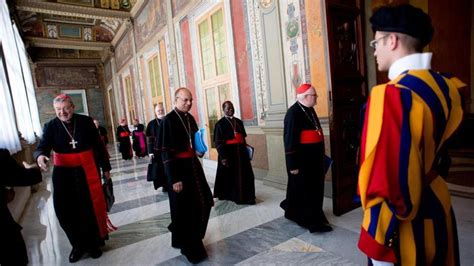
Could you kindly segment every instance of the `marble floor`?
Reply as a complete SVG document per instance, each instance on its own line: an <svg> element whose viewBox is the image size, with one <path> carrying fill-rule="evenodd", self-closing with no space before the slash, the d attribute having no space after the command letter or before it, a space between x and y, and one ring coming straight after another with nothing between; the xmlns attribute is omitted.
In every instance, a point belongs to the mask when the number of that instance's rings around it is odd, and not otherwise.
<svg viewBox="0 0 474 266"><path fill-rule="evenodd" d="M252 206L240 205L225 201L217 201L212 211L204 243L208 252L209 258L199 264L207 265L366 265L366 259L356 247L362 210L357 209L340 217L332 215L331 198L324 198L324 209L334 229L328 233L311 233L284 218L278 203L286 196L284 191L263 185L260 181L256 181L257 204ZM76 265L186 265L190 263L175 249L170 246L170 234L167 228L170 221L168 198L161 190L155 191L151 183L146 182L147 159L134 159L130 161L123 161L117 151L111 150L112 173L116 202L109 214L112 222L120 228L111 234L103 249L104 253L99 259L93 259L85 255ZM30 265L62 265L69 264L68 259L71 247L55 216L52 199L50 178L47 173L37 192L33 194L20 221L29 255ZM457 216L461 258L461 265L474 265L474 214L471 208L474 203L473 199L453 197L453 204ZM212 161L204 160L204 166L210 187L213 187L215 167Z"/></svg>

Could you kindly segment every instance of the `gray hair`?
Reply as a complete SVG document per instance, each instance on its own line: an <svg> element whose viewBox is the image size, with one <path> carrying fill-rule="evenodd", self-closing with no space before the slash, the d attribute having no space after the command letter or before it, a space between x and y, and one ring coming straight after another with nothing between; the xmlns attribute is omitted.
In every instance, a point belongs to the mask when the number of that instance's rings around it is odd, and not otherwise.
<svg viewBox="0 0 474 266"><path fill-rule="evenodd" d="M53 101L53 104L59 103L68 102L73 106L74 106L74 104L71 97L69 95L65 94L61 94L57 96L56 96Z"/></svg>

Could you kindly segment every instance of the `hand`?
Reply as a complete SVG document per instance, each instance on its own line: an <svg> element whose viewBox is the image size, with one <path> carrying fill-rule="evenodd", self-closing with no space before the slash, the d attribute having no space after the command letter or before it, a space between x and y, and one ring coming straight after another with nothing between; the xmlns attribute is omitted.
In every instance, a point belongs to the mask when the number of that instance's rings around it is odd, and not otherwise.
<svg viewBox="0 0 474 266"><path fill-rule="evenodd" d="M176 182L178 183L174 183L173 186L173 191L177 193L181 192L183 187L183 186L182 182Z"/></svg>
<svg viewBox="0 0 474 266"><path fill-rule="evenodd" d="M39 168L38 167L38 165L36 164L30 164L24 161L22 162L25 169Z"/></svg>
<svg viewBox="0 0 474 266"><path fill-rule="evenodd" d="M48 170L48 161L50 160L47 156L43 155L40 155L37 159L37 163L41 170L46 171Z"/></svg>
<svg viewBox="0 0 474 266"><path fill-rule="evenodd" d="M299 169L293 169L295 170L290 170L290 173L294 175L297 175L299 173Z"/></svg>
<svg viewBox="0 0 474 266"><path fill-rule="evenodd" d="M154 154L153 153L149 153L148 155L150 158L151 160L153 158Z"/></svg>
<svg viewBox="0 0 474 266"><path fill-rule="evenodd" d="M107 180L111 179L110 172L111 171L104 171L103 173L106 178L106 180Z"/></svg>

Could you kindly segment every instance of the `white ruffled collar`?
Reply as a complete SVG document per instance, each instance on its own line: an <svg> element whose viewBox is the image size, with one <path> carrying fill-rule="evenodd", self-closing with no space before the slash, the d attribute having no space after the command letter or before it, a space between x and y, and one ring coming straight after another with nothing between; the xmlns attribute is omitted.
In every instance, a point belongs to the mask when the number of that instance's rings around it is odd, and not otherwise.
<svg viewBox="0 0 474 266"><path fill-rule="evenodd" d="M402 73L408 70L431 69L431 63L432 53L416 53L401 58L395 61L391 66L388 73L388 76L390 80L394 79Z"/></svg>

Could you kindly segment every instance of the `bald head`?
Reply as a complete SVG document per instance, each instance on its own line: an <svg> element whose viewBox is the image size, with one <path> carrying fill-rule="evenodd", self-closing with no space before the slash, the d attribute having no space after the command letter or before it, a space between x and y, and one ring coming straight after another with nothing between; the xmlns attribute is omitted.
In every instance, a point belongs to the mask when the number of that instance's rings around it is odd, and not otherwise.
<svg viewBox="0 0 474 266"><path fill-rule="evenodd" d="M162 103L161 102L156 105L154 110L155 112L156 117L160 119L165 116L165 111Z"/></svg>
<svg viewBox="0 0 474 266"><path fill-rule="evenodd" d="M191 92L189 89L182 87L183 88L178 88L175 93L175 107L179 110L183 112L189 112L192 106L192 102L193 100Z"/></svg>

